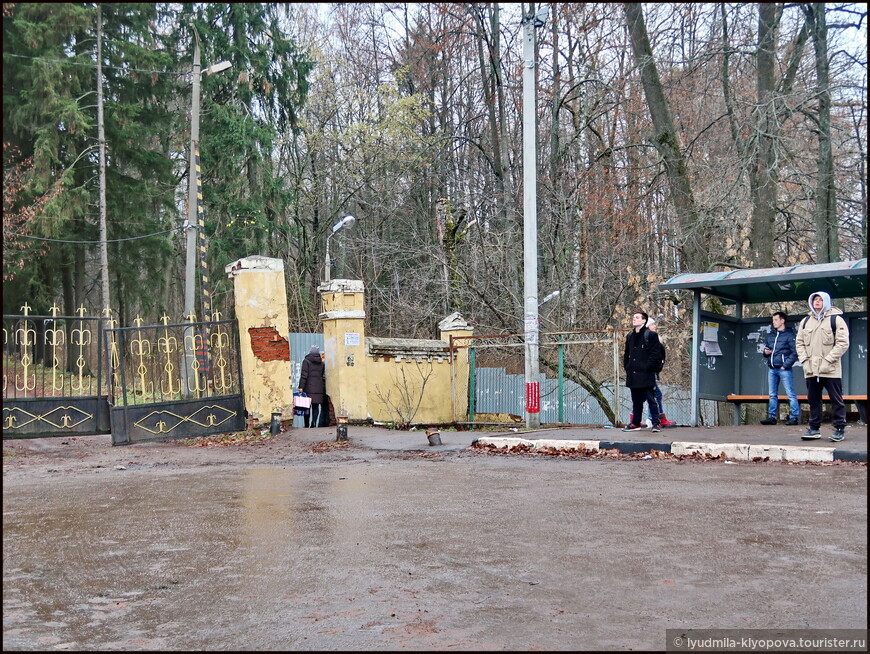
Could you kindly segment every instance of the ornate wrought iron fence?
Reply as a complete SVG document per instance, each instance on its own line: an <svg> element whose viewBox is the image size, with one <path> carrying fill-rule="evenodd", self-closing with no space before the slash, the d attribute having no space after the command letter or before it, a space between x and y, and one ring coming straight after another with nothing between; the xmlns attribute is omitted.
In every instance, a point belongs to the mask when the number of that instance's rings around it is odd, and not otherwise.
<svg viewBox="0 0 870 654"><path fill-rule="evenodd" d="M61 316L59 307L53 306L51 316L29 315L30 307L25 303L21 315L3 315L3 437L12 438L104 433L109 432L109 415L105 384L106 365L102 355L103 320L98 317L87 317L83 307L78 310L78 316Z"/></svg>
<svg viewBox="0 0 870 654"><path fill-rule="evenodd" d="M106 349L111 371L109 390L113 444L125 444L141 441L197 436L242 430L246 426L236 321L220 320L218 311L213 321L170 324L166 314L161 320L162 324L143 326L138 318L134 327L106 329Z"/></svg>

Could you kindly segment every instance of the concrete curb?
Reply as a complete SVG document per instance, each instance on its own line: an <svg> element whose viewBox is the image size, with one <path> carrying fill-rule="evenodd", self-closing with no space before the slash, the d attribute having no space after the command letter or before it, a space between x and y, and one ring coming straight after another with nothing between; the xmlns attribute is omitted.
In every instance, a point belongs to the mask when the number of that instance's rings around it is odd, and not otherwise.
<svg viewBox="0 0 870 654"><path fill-rule="evenodd" d="M831 462L835 460L859 462L867 462L867 452L855 452L828 447L764 445L755 445L739 443L663 442L659 443L649 442L551 439L530 439L515 437L480 437L471 444L492 445L498 448L509 448L519 445L524 445L534 449L553 448L559 450L595 450L616 449L623 453L636 453L654 450L671 453L675 455L690 455L695 452L717 456L723 453L729 460L744 461L767 458L772 461L803 462Z"/></svg>

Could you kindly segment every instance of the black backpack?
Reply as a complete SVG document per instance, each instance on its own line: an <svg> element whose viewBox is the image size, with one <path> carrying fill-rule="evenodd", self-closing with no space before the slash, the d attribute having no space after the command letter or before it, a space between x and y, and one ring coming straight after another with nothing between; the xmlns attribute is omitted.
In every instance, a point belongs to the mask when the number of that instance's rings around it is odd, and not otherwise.
<svg viewBox="0 0 870 654"><path fill-rule="evenodd" d="M836 335L837 331L836 322L836 318L837 314L830 315L831 328L834 340L834 344L836 344ZM804 318L801 324L800 329L804 329L808 321L810 316Z"/></svg>
<svg viewBox="0 0 870 654"><path fill-rule="evenodd" d="M652 372L659 373L663 370L663 368L666 358L666 351L664 346L660 340L661 354L661 358L654 362L654 363ZM644 333L644 338L645 342L649 347L650 339L649 335L650 331L647 329Z"/></svg>

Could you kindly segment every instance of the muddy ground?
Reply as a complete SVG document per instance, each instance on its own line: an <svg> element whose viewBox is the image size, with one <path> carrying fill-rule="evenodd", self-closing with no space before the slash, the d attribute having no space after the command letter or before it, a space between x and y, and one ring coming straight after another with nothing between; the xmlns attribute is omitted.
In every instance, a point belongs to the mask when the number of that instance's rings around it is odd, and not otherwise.
<svg viewBox="0 0 870 654"><path fill-rule="evenodd" d="M470 449L467 436L443 433L444 447L430 448L422 434L386 434L352 430L349 443L335 443L335 429L301 430L241 442L216 439L111 447L108 435L3 442L3 649L16 650L611 650L663 650L667 629L867 629L867 464L768 464L610 456L580 457L493 454Z"/></svg>

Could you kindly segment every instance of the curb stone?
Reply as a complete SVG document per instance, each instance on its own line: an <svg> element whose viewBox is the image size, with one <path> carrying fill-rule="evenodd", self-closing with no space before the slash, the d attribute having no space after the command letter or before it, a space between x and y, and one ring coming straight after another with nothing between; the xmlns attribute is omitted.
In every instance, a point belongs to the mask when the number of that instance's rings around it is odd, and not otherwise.
<svg viewBox="0 0 870 654"><path fill-rule="evenodd" d="M751 461L756 458L768 458L772 461L811 462L831 462L835 460L858 462L867 462L867 453L843 450L832 447L775 445L758 445L739 443L710 443L688 442L657 443L649 442L584 440L530 439L515 437L482 437L474 440L471 444L492 445L499 448L509 448L519 445L524 445L534 449L553 448L563 450L591 450L616 449L625 454L655 450L676 455L689 455L695 452L717 456L724 452L728 459L733 460Z"/></svg>

